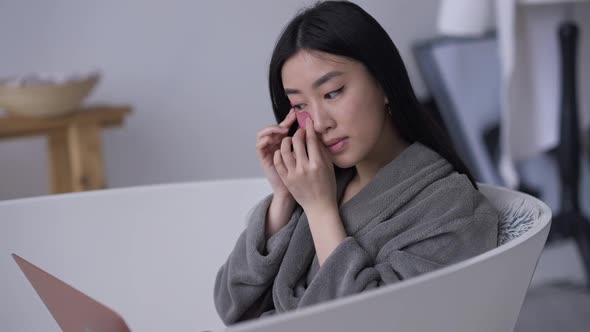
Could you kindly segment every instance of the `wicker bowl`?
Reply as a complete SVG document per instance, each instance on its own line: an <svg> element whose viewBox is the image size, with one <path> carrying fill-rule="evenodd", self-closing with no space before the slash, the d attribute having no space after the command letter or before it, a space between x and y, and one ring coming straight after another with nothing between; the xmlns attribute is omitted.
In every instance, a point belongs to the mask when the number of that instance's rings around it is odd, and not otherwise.
<svg viewBox="0 0 590 332"><path fill-rule="evenodd" d="M41 79L37 76L32 76L16 79L0 81L0 109L4 109L9 115L27 117L48 118L62 116L76 111L82 102L90 93L98 81L100 77L98 73L93 73L88 75L57 79L49 78Z"/></svg>

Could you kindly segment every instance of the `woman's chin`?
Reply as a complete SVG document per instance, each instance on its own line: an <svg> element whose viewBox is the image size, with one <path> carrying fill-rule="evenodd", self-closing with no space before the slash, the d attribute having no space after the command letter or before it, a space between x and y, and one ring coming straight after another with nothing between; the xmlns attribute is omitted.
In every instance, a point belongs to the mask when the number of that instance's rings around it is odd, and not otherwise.
<svg viewBox="0 0 590 332"><path fill-rule="evenodd" d="M345 154L342 155L334 156L333 155L331 159L334 165L340 168L348 168L352 167L356 165L356 160L354 160L350 158Z"/></svg>

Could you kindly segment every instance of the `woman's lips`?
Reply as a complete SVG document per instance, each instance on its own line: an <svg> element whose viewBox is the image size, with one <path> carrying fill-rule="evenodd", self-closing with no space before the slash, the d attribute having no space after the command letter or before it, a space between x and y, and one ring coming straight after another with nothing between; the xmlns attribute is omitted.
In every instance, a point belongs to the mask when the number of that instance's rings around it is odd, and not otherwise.
<svg viewBox="0 0 590 332"><path fill-rule="evenodd" d="M348 142L348 138L344 138L342 139L336 143L329 146L328 147L329 151L333 154L335 154L339 153L343 151L347 145Z"/></svg>

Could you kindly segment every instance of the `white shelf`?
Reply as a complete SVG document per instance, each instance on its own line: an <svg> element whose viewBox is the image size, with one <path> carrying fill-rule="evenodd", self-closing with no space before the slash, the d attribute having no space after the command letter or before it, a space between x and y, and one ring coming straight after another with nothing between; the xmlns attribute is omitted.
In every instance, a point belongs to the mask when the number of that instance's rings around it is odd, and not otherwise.
<svg viewBox="0 0 590 332"><path fill-rule="evenodd" d="M521 5L541 5L560 4L583 3L582 2L590 3L590 0L520 0L517 2Z"/></svg>

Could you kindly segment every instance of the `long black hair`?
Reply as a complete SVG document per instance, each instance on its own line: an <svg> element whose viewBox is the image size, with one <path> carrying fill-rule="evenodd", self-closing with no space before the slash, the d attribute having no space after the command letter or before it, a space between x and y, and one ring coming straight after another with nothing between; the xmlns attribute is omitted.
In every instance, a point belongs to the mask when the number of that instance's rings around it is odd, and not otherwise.
<svg viewBox="0 0 590 332"><path fill-rule="evenodd" d="M477 185L468 169L456 153L448 137L430 113L422 108L414 92L401 56L388 34L374 18L356 4L346 1L326 1L317 3L296 15L283 30L274 48L269 69L269 87L273 110L277 122L281 122L289 112L291 105L284 91L281 73L284 63L299 50L319 51L349 58L362 63L375 78L385 93L391 106L392 120L394 127L403 140L409 143L420 142L435 151L452 164L455 170L467 176L476 189ZM290 131L290 136L297 128L296 124Z"/></svg>

